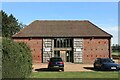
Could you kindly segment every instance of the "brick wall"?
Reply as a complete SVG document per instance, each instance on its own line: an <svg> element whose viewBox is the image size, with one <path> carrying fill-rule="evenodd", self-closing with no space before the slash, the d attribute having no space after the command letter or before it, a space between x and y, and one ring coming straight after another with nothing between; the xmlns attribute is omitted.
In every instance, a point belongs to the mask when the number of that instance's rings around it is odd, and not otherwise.
<svg viewBox="0 0 120 80"><path fill-rule="evenodd" d="M93 39L87 38L83 40L83 63L93 63L96 58L101 58L99 57L105 58L109 58L109 39Z"/></svg>
<svg viewBox="0 0 120 80"><path fill-rule="evenodd" d="M36 62L40 62L41 64L42 60L42 39L36 39L32 38L34 39L25 38L23 39L14 39L14 41L19 42L23 42L27 43L27 44L30 48L32 52L32 59L33 63Z"/></svg>
<svg viewBox="0 0 120 80"><path fill-rule="evenodd" d="M93 63L95 59L100 57L104 57L108 58L110 56L112 55L109 55L110 51L108 50L111 50L109 46L109 39L106 39L102 38L104 39L100 39L96 38L98 39L92 38L94 39L88 38L84 38L83 41L83 51L82 49L83 53L83 61L82 59L83 63ZM39 39L35 38L36 39L32 38L34 39L25 38L23 39L14 39L14 41L19 42L23 42L27 43L27 44L30 48L32 51L32 56L33 62L40 62L41 64L42 60L42 39L38 38Z"/></svg>

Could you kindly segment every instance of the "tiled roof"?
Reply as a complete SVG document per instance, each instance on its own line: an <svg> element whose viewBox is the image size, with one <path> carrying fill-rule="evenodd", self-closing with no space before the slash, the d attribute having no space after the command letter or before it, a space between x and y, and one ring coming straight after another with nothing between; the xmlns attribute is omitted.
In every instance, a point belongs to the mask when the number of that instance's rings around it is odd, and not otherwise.
<svg viewBox="0 0 120 80"><path fill-rule="evenodd" d="M15 37L111 37L113 36L109 34L98 27L89 21L85 20L81 21L77 20L37 20L31 23L31 24L24 28L20 31L14 35L12 36Z"/></svg>

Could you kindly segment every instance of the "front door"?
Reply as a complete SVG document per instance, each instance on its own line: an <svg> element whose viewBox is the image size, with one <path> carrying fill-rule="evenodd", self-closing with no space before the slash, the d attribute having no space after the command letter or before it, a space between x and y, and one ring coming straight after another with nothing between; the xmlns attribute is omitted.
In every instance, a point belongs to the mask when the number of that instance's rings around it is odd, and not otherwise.
<svg viewBox="0 0 120 80"><path fill-rule="evenodd" d="M60 50L56 51L54 51L54 57L61 57L64 62L73 62L73 56L72 51Z"/></svg>
<svg viewBox="0 0 120 80"><path fill-rule="evenodd" d="M66 61L66 51L60 51L60 56L65 63Z"/></svg>

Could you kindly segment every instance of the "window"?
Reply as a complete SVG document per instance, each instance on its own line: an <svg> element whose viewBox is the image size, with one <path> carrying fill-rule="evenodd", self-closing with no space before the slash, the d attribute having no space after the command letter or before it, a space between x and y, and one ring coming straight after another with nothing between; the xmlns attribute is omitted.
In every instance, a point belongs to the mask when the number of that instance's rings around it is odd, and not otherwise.
<svg viewBox="0 0 120 80"><path fill-rule="evenodd" d="M56 38L54 41L54 47L56 47L57 43L56 42Z"/></svg>
<svg viewBox="0 0 120 80"><path fill-rule="evenodd" d="M60 51L55 51L54 53L54 57L60 57Z"/></svg>
<svg viewBox="0 0 120 80"><path fill-rule="evenodd" d="M73 45L72 40L73 39L67 38L57 38L55 39L54 40L54 47L57 48L68 48L72 47L72 43Z"/></svg>

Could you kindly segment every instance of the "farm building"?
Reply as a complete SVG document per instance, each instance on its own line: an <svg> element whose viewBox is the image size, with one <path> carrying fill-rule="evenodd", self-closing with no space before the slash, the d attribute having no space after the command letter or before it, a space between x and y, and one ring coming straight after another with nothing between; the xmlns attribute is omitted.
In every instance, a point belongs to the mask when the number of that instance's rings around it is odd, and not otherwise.
<svg viewBox="0 0 120 80"><path fill-rule="evenodd" d="M26 27L11 37L15 40L13 41L21 42L25 42L30 48L32 52L32 56L33 62L37 62L44 63L52 57L60 57L65 61L63 62L80 63L93 63L94 60L99 57L111 57L111 39L112 35L111 35L98 27L89 21L87 20L38 20L34 21Z"/></svg>

